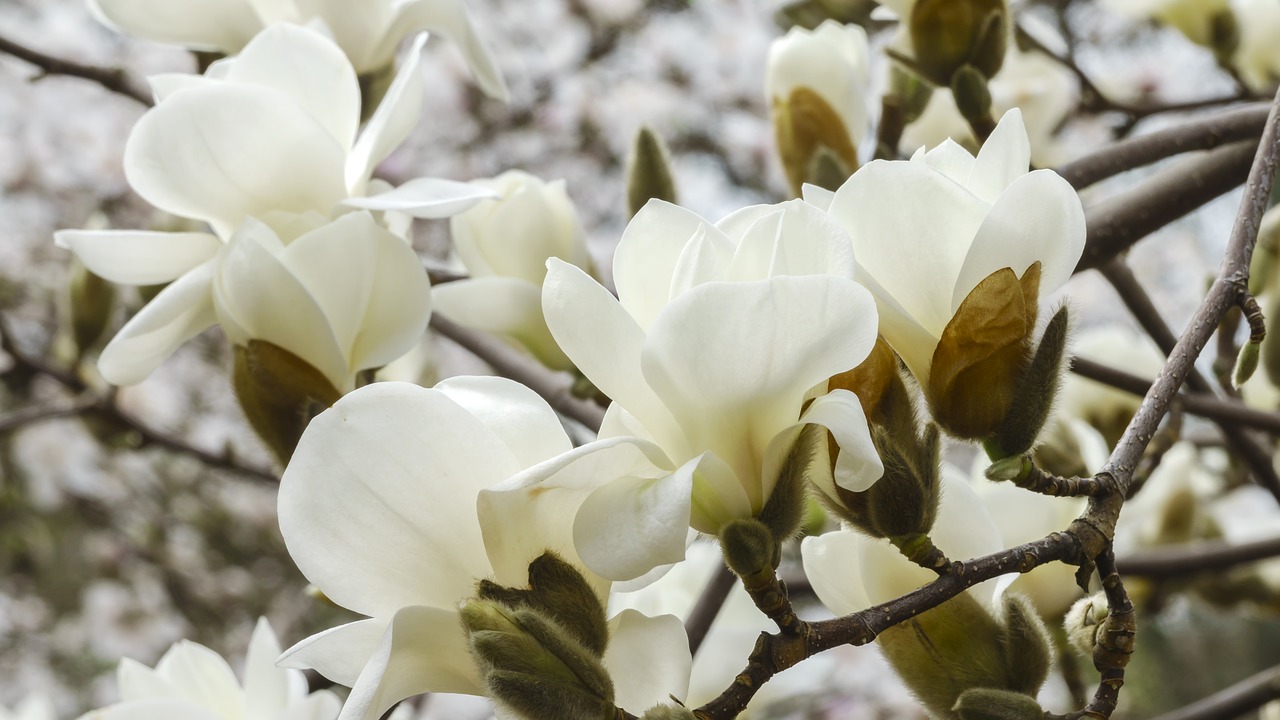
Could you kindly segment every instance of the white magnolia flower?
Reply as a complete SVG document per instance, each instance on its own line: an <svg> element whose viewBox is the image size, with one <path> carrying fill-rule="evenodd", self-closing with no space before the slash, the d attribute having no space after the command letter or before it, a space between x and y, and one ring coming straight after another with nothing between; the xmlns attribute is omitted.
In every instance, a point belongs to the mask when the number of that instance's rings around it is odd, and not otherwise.
<svg viewBox="0 0 1280 720"><path fill-rule="evenodd" d="M239 683L227 662L212 650L190 641L182 641L172 646L153 669L127 658L121 661L118 671L120 702L86 714L80 720L171 720L178 717L187 720L334 720L342 702L328 690L308 694L306 681L301 672L276 667L276 661L281 652L278 640L264 618L255 628L245 662L244 681Z"/></svg>
<svg viewBox="0 0 1280 720"><path fill-rule="evenodd" d="M1214 31L1215 17L1230 12L1230 0L1106 0L1104 6L1120 14L1137 19L1150 19L1177 29L1193 42L1210 47L1214 41Z"/></svg>
<svg viewBox="0 0 1280 720"><path fill-rule="evenodd" d="M425 331L430 312L430 288L416 253L402 240L375 222L368 212L357 211L325 224L319 217L297 218L286 234L255 220L247 220L226 245L212 235L124 232L116 234L61 232L58 240L76 249L86 266L108 280L129 284L171 283L128 322L102 352L98 366L108 381L122 386L139 382L180 345L217 321L234 343L242 344L250 339L266 340L298 356L323 373L340 393L352 389L357 371L386 364L406 352Z"/></svg>
<svg viewBox="0 0 1280 720"><path fill-rule="evenodd" d="M819 599L836 615L846 615L899 597L937 579L937 574L911 562L887 540L871 538L849 528L816 536L805 537L801 546L804 569ZM997 552L1004 548L1000 534L980 499L961 472L952 468L941 475L942 492L936 521L928 536L949 559L963 561ZM1000 595L1016 576L1007 575L980 583L966 590L996 617L1000 616Z"/></svg>
<svg viewBox="0 0 1280 720"><path fill-rule="evenodd" d="M505 100L508 92L494 60L471 21L462 0L363 0L359 3L327 0L87 0L91 10L102 20L136 36L160 42L179 44L197 50L236 55L264 28L278 22L314 26L332 37L360 75L384 69L394 61L396 50L404 39L425 30L439 33L457 43L482 89L490 96Z"/></svg>
<svg viewBox="0 0 1280 720"><path fill-rule="evenodd" d="M814 154L823 147L837 156L851 173L858 165L857 145L866 129L869 75L869 53L865 31L857 25L844 25L828 19L811 31L797 25L770 45L764 93L772 108L778 145L789 178L797 195L809 172Z"/></svg>
<svg viewBox="0 0 1280 720"><path fill-rule="evenodd" d="M554 369L571 370L573 366L550 335L541 311L541 290L548 258L556 257L589 271L591 265L581 221L561 179L549 183L520 170L512 170L492 179L472 182L495 193L500 199L486 200L451 218L450 227L457 253L471 278L434 287L433 296L436 311L457 323L508 336L531 351L541 362Z"/></svg>
<svg viewBox="0 0 1280 720"><path fill-rule="evenodd" d="M1014 45L1010 45L999 73L989 81L993 113L1000 115L1015 107L1022 112L1031 148L1031 159L1035 165L1045 167L1055 165L1067 159L1073 148L1056 140L1055 135L1064 120L1075 107L1078 92L1076 80L1061 64L1038 52L1023 52ZM949 138L966 145L973 132L958 110L950 90L939 88L933 93L927 106L920 118L906 127L901 138L904 148L935 147Z"/></svg>
<svg viewBox="0 0 1280 720"><path fill-rule="evenodd" d="M1062 177L1050 170L1029 171L1030 147L1019 110L1008 111L976 157L951 140L927 152L919 151L908 161L875 161L862 167L833 195L810 187L805 197L828 210L850 235L858 261L858 279L876 295L881 333L918 379L936 415L967 385L959 373L1012 353L1020 358L1035 327L1039 300L1062 285L1071 275L1083 249L1085 237L1084 213L1078 195ZM1027 271L1038 265L1038 283ZM991 376L991 386L1010 379Z"/></svg>
<svg viewBox="0 0 1280 720"><path fill-rule="evenodd" d="M31 693L11 710L0 705L0 720L56 720L56 713L53 704L47 696L39 693Z"/></svg>
<svg viewBox="0 0 1280 720"><path fill-rule="evenodd" d="M729 520L755 516L769 499L784 463L805 423L827 424L841 448L835 470L837 483L859 492L872 484L883 473L857 397L845 390L826 393L828 378L857 366L872 348L876 335L874 305L868 293L851 279L855 269L848 239L822 213L800 201L746 208L713 225L685 209L653 200L630 221L613 261L617 299L577 267L552 259L544 287L543 310L554 337L581 372L612 400L598 441L556 467L545 467L542 478L550 484L598 451L614 452L619 441L641 449L652 464L646 471L603 485L588 499L576 521L575 540L589 567L609 578L628 579L683 558L687 529L715 534ZM818 398L802 413L806 400Z"/></svg>
<svg viewBox="0 0 1280 720"><path fill-rule="evenodd" d="M1266 92L1273 88L1280 77L1280 46L1275 42L1280 33L1280 4L1269 0L1231 0L1236 15L1239 38L1233 59L1233 63L1246 83L1255 91Z"/></svg>
<svg viewBox="0 0 1280 720"><path fill-rule="evenodd" d="M292 667L310 667L353 689L341 715L342 720L375 720L398 700L424 692L484 694L458 615L458 603L474 596L477 580L487 578L510 588L528 585L528 564L550 548L571 563L580 564L572 543L572 517L588 492L581 488L544 488L526 494L522 470L554 461L573 447L554 412L532 390L500 378L452 378L431 389L397 383L377 383L344 397L310 423L282 479L279 497L280 526L289 551L306 577L337 604L369 617L313 636L287 651L281 662ZM689 663L687 639L678 620L669 616L650 618L632 610L613 616L604 664L614 678L617 704L635 714L687 690ZM580 472L623 473L628 470L619 453ZM607 580L585 573L604 599L610 586Z"/></svg>

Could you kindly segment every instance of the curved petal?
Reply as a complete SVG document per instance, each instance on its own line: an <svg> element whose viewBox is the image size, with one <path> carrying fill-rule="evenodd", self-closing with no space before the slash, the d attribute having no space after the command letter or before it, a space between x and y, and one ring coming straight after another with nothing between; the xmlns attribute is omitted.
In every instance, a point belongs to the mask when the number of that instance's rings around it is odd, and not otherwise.
<svg viewBox="0 0 1280 720"><path fill-rule="evenodd" d="M168 283L214 257L223 245L218 238L206 233L175 233L123 230L62 230L54 234L56 244L72 251L90 271L112 282L134 285L147 285Z"/></svg>
<svg viewBox="0 0 1280 720"><path fill-rule="evenodd" d="M386 617L409 604L448 607L473 593L475 580L491 574L474 508L479 491L520 470L504 443L481 422L441 392L401 383L376 383L349 394L311 422L280 482L279 521L286 545L303 574L337 604L369 616Z"/></svg>
<svg viewBox="0 0 1280 720"><path fill-rule="evenodd" d="M271 0L277 4L303 6L309 17L315 18L331 36L360 73L379 70L390 58L379 64L370 63L370 58L377 48L392 21L391 0L352 3L348 0Z"/></svg>
<svg viewBox="0 0 1280 720"><path fill-rule="evenodd" d="M339 684L349 687L355 684L361 672L377 649L388 627L389 619L374 618L341 625L311 636L299 642L279 656L277 663L281 667L295 669L314 669L323 676Z"/></svg>
<svg viewBox="0 0 1280 720"><path fill-rule="evenodd" d="M717 534L724 525L731 520L751 517L761 509L764 495L751 492L747 486L755 487L755 483L745 483L725 461L710 451L686 463L685 467L693 467L692 509L689 524L693 529L712 535Z"/></svg>
<svg viewBox="0 0 1280 720"><path fill-rule="evenodd" d="M171 0L89 0L89 7L101 20L132 35L159 42L180 44L191 48L234 53L243 47L262 27L261 20L245 0L191 0L177 4Z"/></svg>
<svg viewBox="0 0 1280 720"><path fill-rule="evenodd" d="M127 701L157 698L176 698L180 695L170 682L151 668L147 667L136 661L126 657L121 659L117 671L117 688L122 701Z"/></svg>
<svg viewBox="0 0 1280 720"><path fill-rule="evenodd" d="M378 720L386 710L405 698L426 692L482 694L483 689L468 648L464 632L456 610L417 606L404 608L396 612L380 643L356 682L338 720Z"/></svg>
<svg viewBox="0 0 1280 720"><path fill-rule="evenodd" d="M559 347L546 324L541 307L542 288L520 279L501 277L483 277L451 282L432 288L432 300L434 311L459 324L486 331L510 336L534 354L538 360L552 369L571 371L575 366Z"/></svg>
<svg viewBox="0 0 1280 720"><path fill-rule="evenodd" d="M350 207L403 213L417 218L432 219L449 217L463 211L484 200L498 197L494 191L473 184L442 179L425 177L411 180L390 191L367 197L355 197L345 200L344 204Z"/></svg>
<svg viewBox="0 0 1280 720"><path fill-rule="evenodd" d="M854 279L855 270L853 249L848 234L823 211L803 201L793 200L774 206L758 206L739 211L716 224L731 237L738 240L737 249L725 279L733 281L755 280L782 275L829 274ZM760 213L756 208L766 208L772 212Z"/></svg>
<svg viewBox="0 0 1280 720"><path fill-rule="evenodd" d="M859 570L859 545L867 540L852 530L842 530L817 536L805 537L802 542L801 551L805 574L819 599L835 615L845 615L865 609L872 604L863 588Z"/></svg>
<svg viewBox="0 0 1280 720"><path fill-rule="evenodd" d="M733 247L729 240L709 226L702 225L683 247L673 271L669 291L669 297L674 298L701 284L723 278L728 265L732 257Z"/></svg>
<svg viewBox="0 0 1280 720"><path fill-rule="evenodd" d="M224 718L240 712L241 688L230 666L220 655L204 646L184 639L173 645L157 663L156 672L167 680L181 697L194 704L213 711Z"/></svg>
<svg viewBox="0 0 1280 720"><path fill-rule="evenodd" d="M431 292L429 280L417 252L400 238L370 221L368 242L372 250L374 263L371 288L364 302L365 310L349 352L351 370L359 370L383 366L402 356L417 344L426 333L431 313Z"/></svg>
<svg viewBox="0 0 1280 720"><path fill-rule="evenodd" d="M409 0L398 5L389 33L384 40L380 54L389 58L395 47L406 35L419 30L427 30L442 35L457 44L481 89L490 97L506 103L509 99L509 93L497 63L468 15L463 0Z"/></svg>
<svg viewBox="0 0 1280 720"><path fill-rule="evenodd" d="M260 618L252 635L245 661L243 689L245 715L250 718L274 718L284 710L296 696L303 696L306 691L305 680L295 671L277 667L276 662L281 653L279 642L265 618Z"/></svg>
<svg viewBox="0 0 1280 720"><path fill-rule="evenodd" d="M99 370L107 381L115 385L129 385L141 382L180 345L214 323L216 318L212 296L213 262L205 262L176 280L162 291L124 326L104 349L99 358Z"/></svg>
<svg viewBox="0 0 1280 720"><path fill-rule="evenodd" d="M805 202L825 212L829 212L831 206L835 197L835 192L830 190L813 184L806 183L802 185L802 197Z"/></svg>
<svg viewBox="0 0 1280 720"><path fill-rule="evenodd" d="M1086 233L1084 212L1078 195L1066 180L1051 170L1039 170L1024 175L1013 181L993 207L974 238L956 281L951 299L951 308L957 308L978 283L993 272L1009 266L1020 276L1032 263L1041 262L1040 295L1044 296L1060 287L1071 276L1084 248Z"/></svg>
<svg viewBox="0 0 1280 720"><path fill-rule="evenodd" d="M320 690L292 704L288 708L272 718L272 720L332 720L338 716L342 706L341 700L333 693L327 690Z"/></svg>
<svg viewBox="0 0 1280 720"><path fill-rule="evenodd" d="M354 142L360 118L361 94L355 71L343 51L323 34L288 23L280 23L267 28L250 41L232 64L225 78L229 82L267 87L291 97L325 127L342 148L350 148ZM368 15L368 6L361 9Z"/></svg>
<svg viewBox="0 0 1280 720"><path fill-rule="evenodd" d="M645 336L636 322L610 293L579 268L556 258L548 259L548 273L543 285L542 306L547 325L558 344L584 375L607 396L623 407L645 427L656 442L670 453L684 447L683 438L671 414L650 388L641 370L641 357Z"/></svg>
<svg viewBox="0 0 1280 720"><path fill-rule="evenodd" d="M676 268L688 242L700 228L713 228L709 222L691 211L661 200L652 199L631 219L615 252L613 267L619 301L641 329L647 329L670 298Z"/></svg>
<svg viewBox="0 0 1280 720"><path fill-rule="evenodd" d="M609 580L628 580L636 578L659 566L675 563L684 559L686 531L689 526L694 478L697 462L696 458L673 472L656 478L630 475L617 476L590 494L583 502L573 523L574 544L587 567Z"/></svg>
<svg viewBox="0 0 1280 720"><path fill-rule="evenodd" d="M1015 107L1005 113L978 153L967 185L971 192L993 205L1013 182L1028 172L1031 158L1031 147L1020 110Z"/></svg>
<svg viewBox="0 0 1280 720"><path fill-rule="evenodd" d="M547 550L554 550L570 563L596 570L578 554L589 549L578 534L578 525L584 523L580 509L595 489L621 478L655 479L668 474L661 451L651 444L632 438L616 438L593 442L538 464L480 493L477 508L488 555L499 583L510 586L526 585L528 564ZM589 577L602 596L607 593L608 583L598 578ZM682 538L687 522L680 528Z"/></svg>
<svg viewBox="0 0 1280 720"><path fill-rule="evenodd" d="M476 376L456 376L441 382L434 387L475 417L504 442L520 467L527 468L572 450L573 446L557 415L542 397L522 384L505 378Z"/></svg>
<svg viewBox="0 0 1280 720"><path fill-rule="evenodd" d="M274 211L303 212L313 209L326 215L346 194L342 184L343 149L320 123L290 98L267 88L220 83L179 92L141 117L126 144L124 162L127 179L136 192L153 205L175 214L210 222L221 237L227 237L247 217Z"/></svg>
<svg viewBox="0 0 1280 720"><path fill-rule="evenodd" d="M206 87L219 81L209 75L194 75L183 73L163 73L147 77L147 82L152 91L154 99L157 104L164 102L173 94L181 90L197 87Z"/></svg>
<svg viewBox="0 0 1280 720"><path fill-rule="evenodd" d="M181 699L162 698L164 699L147 699L118 703L86 714L81 720L172 720L177 717L186 720L221 720L221 716L210 710Z"/></svg>
<svg viewBox="0 0 1280 720"><path fill-rule="evenodd" d="M688 638L681 621L673 615L648 616L627 608L609 620L610 640L602 661L614 682L616 705L638 716L655 705L669 702L672 697L681 702L687 695L692 664Z"/></svg>
<svg viewBox="0 0 1280 720"><path fill-rule="evenodd" d="M699 451L712 451L731 466L747 488L755 509L762 507L763 491L759 478L766 448L777 433L797 422L806 393L816 385L859 364L871 350L877 335L873 300L869 292L852 281L832 276L784 276L756 282L705 284L674 300L655 322L645 343L641 364L646 379L679 423L688 444Z"/></svg>
<svg viewBox="0 0 1280 720"><path fill-rule="evenodd" d="M414 42L408 56L401 66L378 107L359 136L347 161L345 173L346 185L352 196L364 195L364 187L375 167L408 137L420 118L425 93L419 70L422 50L426 40L426 35L420 35Z"/></svg>
<svg viewBox="0 0 1280 720"><path fill-rule="evenodd" d="M815 399L800 418L801 422L822 425L831 433L840 449L834 469L833 478L836 485L853 492L864 492L883 475L884 467L871 439L867 421L860 401L853 393L846 390L838 389ZM828 496L835 497L837 492L833 489L822 489Z"/></svg>
<svg viewBox="0 0 1280 720"><path fill-rule="evenodd" d="M921 325L872 277L865 273L859 273L857 280L875 296L879 323L879 331L894 350L902 359L922 387L927 386L932 364L932 358L941 336L933 335Z"/></svg>
<svg viewBox="0 0 1280 720"><path fill-rule="evenodd" d="M975 160L974 156L951 138L947 138L935 147L924 153L922 147L911 159L916 162L922 162L958 184L967 188L970 181L974 174ZM989 204L995 200L982 198Z"/></svg>

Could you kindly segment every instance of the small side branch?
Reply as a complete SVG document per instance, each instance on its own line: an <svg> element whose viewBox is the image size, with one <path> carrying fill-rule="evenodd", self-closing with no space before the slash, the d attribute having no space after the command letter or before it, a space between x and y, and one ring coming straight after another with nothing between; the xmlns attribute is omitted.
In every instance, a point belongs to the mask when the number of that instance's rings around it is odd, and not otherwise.
<svg viewBox="0 0 1280 720"><path fill-rule="evenodd" d="M722 564L718 564L707 584L685 623L685 627L689 642L691 655L696 655L737 580L737 576Z"/></svg>
<svg viewBox="0 0 1280 720"><path fill-rule="evenodd" d="M1221 691L1175 711L1158 716L1155 720L1215 720L1238 717L1280 698L1280 665L1258 673Z"/></svg>
<svg viewBox="0 0 1280 720"><path fill-rule="evenodd" d="M124 71L118 68L107 68L83 64L59 58L34 50L0 35L0 51L24 61L39 68L42 72L34 80L49 75L60 75L79 78L91 81L110 91L129 98L149 108L154 104L152 99L148 93L140 89Z"/></svg>
<svg viewBox="0 0 1280 720"><path fill-rule="evenodd" d="M1239 565L1280 557L1280 537L1246 543L1233 543L1225 541L1204 541L1185 546L1176 546L1153 549L1130 555L1117 561L1118 569L1125 575L1161 579L1186 576L1209 572L1222 572Z"/></svg>
<svg viewBox="0 0 1280 720"><path fill-rule="evenodd" d="M1017 457L1009 458L998 461L989 467L986 473L987 477L994 481L1008 481L1021 488L1044 495L1063 497L1078 497L1099 495L1108 490L1107 486L1094 477L1076 477L1066 478L1048 473L1035 465L1030 456L1025 454Z"/></svg>

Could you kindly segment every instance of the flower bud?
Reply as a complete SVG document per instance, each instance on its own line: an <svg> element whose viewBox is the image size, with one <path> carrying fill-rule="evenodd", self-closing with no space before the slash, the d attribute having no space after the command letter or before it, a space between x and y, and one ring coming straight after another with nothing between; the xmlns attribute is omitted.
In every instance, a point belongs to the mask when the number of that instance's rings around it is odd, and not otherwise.
<svg viewBox="0 0 1280 720"><path fill-rule="evenodd" d="M940 454L940 438L935 426L930 425L921 437L912 432L906 437L892 437L882 426L873 427L872 437L885 468L883 477L867 491L856 493L837 487L838 504L833 503L832 512L872 537L901 541L900 548L909 540L927 535L936 519L939 498Z"/></svg>
<svg viewBox="0 0 1280 720"><path fill-rule="evenodd" d="M1110 612L1103 592L1099 592L1091 596L1080 599L1071 608L1063 620L1065 633L1070 646L1083 657L1092 659L1098 636L1104 626L1104 621Z"/></svg>
<svg viewBox="0 0 1280 720"><path fill-rule="evenodd" d="M237 345L234 350L233 384L237 399L250 425L283 464L287 464L310 419L320 411L336 402L342 395L320 371L291 352L264 340L251 339L245 345Z"/></svg>
<svg viewBox="0 0 1280 720"><path fill-rule="evenodd" d="M770 46L766 83L766 96L771 104L778 150L794 196L800 196L802 184L825 179L828 184L844 180L859 167L857 144L866 126L866 94L868 79L868 52L865 32L858 26L846 26L828 19L812 31L794 27Z"/></svg>
<svg viewBox="0 0 1280 720"><path fill-rule="evenodd" d="M746 579L773 572L781 560L781 547L767 527L755 519L737 519L729 522L721 530L719 535L726 563L739 577Z"/></svg>
<svg viewBox="0 0 1280 720"><path fill-rule="evenodd" d="M1250 341L1245 343L1240 349L1232 376L1232 384L1237 390L1251 378L1259 365L1261 344Z"/></svg>
<svg viewBox="0 0 1280 720"><path fill-rule="evenodd" d="M627 200L629 217L633 217L650 199L657 199L676 204L677 198L675 183L672 173L669 153L662 139L649 126L642 126L636 134L628 163L627 180Z"/></svg>
<svg viewBox="0 0 1280 720"><path fill-rule="evenodd" d="M86 269L78 259L72 261L68 286L72 335L78 355L83 356L86 351L95 346L102 337L109 326L116 295L114 285Z"/></svg>
<svg viewBox="0 0 1280 720"><path fill-rule="evenodd" d="M696 717L691 710L682 706L662 704L653 707L648 710L642 715L641 720L696 720Z"/></svg>
<svg viewBox="0 0 1280 720"><path fill-rule="evenodd" d="M1006 50L1009 27L1009 12L1005 0L917 0L912 9L908 27L916 67L926 79L941 87L952 87L954 73L962 67L968 65L989 79L1000 70Z"/></svg>
<svg viewBox="0 0 1280 720"><path fill-rule="evenodd" d="M608 640L608 630L604 607L596 593L578 569L553 552L548 551L529 564L529 588L507 588L487 580L479 582L477 595L480 599L496 601L510 608L527 608L538 612L555 621L573 635L577 642L599 656L603 656Z"/></svg>
<svg viewBox="0 0 1280 720"><path fill-rule="evenodd" d="M960 720L1042 720L1044 711L1033 697L1021 693L984 688L973 688L962 693L953 709Z"/></svg>
<svg viewBox="0 0 1280 720"><path fill-rule="evenodd" d="M990 446L995 448L997 458L1024 454L1032 448L1049 418L1059 390L1064 372L1063 366L1069 321L1067 307L1063 306L1054 315L1046 327L1038 346L1028 365L1019 374L1015 395L1016 400L997 429Z"/></svg>
<svg viewBox="0 0 1280 720"><path fill-rule="evenodd" d="M977 131L981 139L985 139L996 126L992 115L992 98L987 79L982 73L971 65L964 65L957 69L952 77L951 88L954 101L962 117Z"/></svg>

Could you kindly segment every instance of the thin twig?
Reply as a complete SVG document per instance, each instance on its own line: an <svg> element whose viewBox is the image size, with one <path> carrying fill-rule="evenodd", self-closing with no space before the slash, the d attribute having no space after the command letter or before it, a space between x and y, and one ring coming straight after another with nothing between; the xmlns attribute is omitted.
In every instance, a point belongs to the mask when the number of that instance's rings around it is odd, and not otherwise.
<svg viewBox="0 0 1280 720"><path fill-rule="evenodd" d="M1280 537L1245 543L1236 543L1220 540L1203 541L1185 546L1162 547L1131 554L1118 560L1119 569L1124 575L1158 578L1178 577L1206 572L1222 572L1237 565L1280 557Z"/></svg>
<svg viewBox="0 0 1280 720"><path fill-rule="evenodd" d="M1222 720L1239 717L1272 701L1280 698L1280 665L1258 673L1229 687L1182 708L1159 716L1153 720Z"/></svg>
<svg viewBox="0 0 1280 720"><path fill-rule="evenodd" d="M49 75L60 75L80 78L94 82L106 89L129 98L149 108L154 104L150 94L140 89L123 70L116 68L107 68L83 64L55 57L24 46L10 39L0 36L0 51L40 68L41 74L32 79L37 79Z"/></svg>
<svg viewBox="0 0 1280 720"><path fill-rule="evenodd" d="M443 336L448 338L490 365L499 374L522 383L544 398L553 409L598 433L605 412L598 405L572 396L567 376L561 377L542 367L496 338L459 325L435 313L430 320L430 327Z"/></svg>
<svg viewBox="0 0 1280 720"><path fill-rule="evenodd" d="M696 655L738 578L722 563L718 563L702 594L693 608L685 624L691 655Z"/></svg>
<svg viewBox="0 0 1280 720"><path fill-rule="evenodd" d="M15 431L23 427L45 421L82 414L88 410L94 408L99 402L98 397L86 396L68 404L45 407L33 407L15 412L0 418L0 435Z"/></svg>

